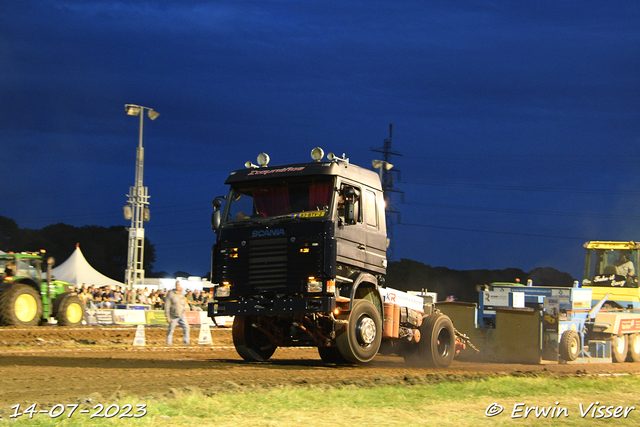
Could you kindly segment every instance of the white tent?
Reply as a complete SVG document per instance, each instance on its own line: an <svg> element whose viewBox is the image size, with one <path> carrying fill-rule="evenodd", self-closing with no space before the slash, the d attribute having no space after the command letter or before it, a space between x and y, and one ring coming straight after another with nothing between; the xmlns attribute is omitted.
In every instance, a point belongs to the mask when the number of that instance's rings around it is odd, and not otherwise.
<svg viewBox="0 0 640 427"><path fill-rule="evenodd" d="M81 286L84 282L87 286L94 285L97 287L109 285L113 287L117 285L124 287L124 283L122 283L107 277L96 270L87 262L78 245L76 245L76 249L67 260L60 265L52 269L52 274L53 278Z"/></svg>

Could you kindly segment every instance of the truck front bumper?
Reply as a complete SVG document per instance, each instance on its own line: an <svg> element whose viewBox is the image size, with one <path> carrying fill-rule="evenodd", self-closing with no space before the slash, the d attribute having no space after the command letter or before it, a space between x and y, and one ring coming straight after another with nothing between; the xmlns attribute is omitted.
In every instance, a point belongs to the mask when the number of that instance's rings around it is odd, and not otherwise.
<svg viewBox="0 0 640 427"><path fill-rule="evenodd" d="M316 313L333 311L336 307L336 301L334 297L286 297L282 298L246 298L241 300L231 301L219 301L208 304L208 317L223 316L248 315L277 314Z"/></svg>

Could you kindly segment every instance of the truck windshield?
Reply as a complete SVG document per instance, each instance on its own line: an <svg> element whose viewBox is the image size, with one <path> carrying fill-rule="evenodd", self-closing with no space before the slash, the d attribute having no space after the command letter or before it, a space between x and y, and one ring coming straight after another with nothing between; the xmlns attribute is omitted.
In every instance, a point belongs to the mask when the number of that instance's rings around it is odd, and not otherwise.
<svg viewBox="0 0 640 427"><path fill-rule="evenodd" d="M231 188L224 216L225 222L242 221L249 221L253 219L261 219L269 217L286 216L305 218L323 217L329 213L334 191L334 183L330 176L304 180L275 180L236 184Z"/></svg>

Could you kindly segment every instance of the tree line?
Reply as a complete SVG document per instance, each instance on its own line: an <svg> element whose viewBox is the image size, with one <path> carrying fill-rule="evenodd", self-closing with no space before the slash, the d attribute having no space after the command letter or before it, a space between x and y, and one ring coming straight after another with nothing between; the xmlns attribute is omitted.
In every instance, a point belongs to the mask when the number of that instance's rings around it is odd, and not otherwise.
<svg viewBox="0 0 640 427"><path fill-rule="evenodd" d="M46 257L53 256L58 264L64 262L73 252L78 243L83 254L91 266L104 275L114 280L123 281L127 265L128 241L128 229L124 226L103 227L94 225L77 227L61 223L50 225L40 229L19 228L15 220L0 215L0 250L18 252L34 252L42 249L46 251ZM147 277L154 277L152 271L156 256L154 245L145 236L144 247L144 261L143 266Z"/></svg>
<svg viewBox="0 0 640 427"><path fill-rule="evenodd" d="M477 302L478 298L477 286L488 285L495 282L503 282L514 283L518 281L522 284L526 284L528 279L532 280L534 286L556 286L569 287L573 286L574 279L569 273L561 272L553 268L543 267L534 269L527 273L517 268L511 268L500 270L452 270L445 267L432 267L419 262L402 258L400 262L390 262L387 270L386 285L392 288L405 291L419 291L425 289L430 292L438 292L438 300L442 301L448 296L452 296L457 300L467 302Z"/></svg>
<svg viewBox="0 0 640 427"><path fill-rule="evenodd" d="M82 251L89 264L106 276L119 281L123 281L127 263L128 241L128 230L123 226L102 227L98 226L90 226L76 227L61 223L50 225L38 230L19 228L13 219L0 216L0 250L18 252L45 249L48 256L54 256L57 263L61 263L71 255L79 242ZM438 293L439 300L443 300L448 296L454 296L456 300L474 302L478 300L477 286L498 282L516 282L517 278L524 285L530 278L535 286L572 286L574 280L570 274L561 272L552 268L537 268L529 272L516 268L511 268L500 270L454 270L443 267L432 267L420 262L403 258L399 261L389 263L387 270L386 285L392 288L405 291L418 291L423 289ZM146 277L181 277L191 275L181 271L170 275L164 271L152 272L156 256L154 245L145 236L144 249L144 268Z"/></svg>

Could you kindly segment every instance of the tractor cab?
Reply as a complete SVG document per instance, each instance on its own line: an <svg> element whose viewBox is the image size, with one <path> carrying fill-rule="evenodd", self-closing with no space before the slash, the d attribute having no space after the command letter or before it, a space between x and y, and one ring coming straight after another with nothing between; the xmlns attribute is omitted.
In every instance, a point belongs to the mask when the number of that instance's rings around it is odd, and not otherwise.
<svg viewBox="0 0 640 427"><path fill-rule="evenodd" d="M638 286L638 269L640 265L640 243L631 241L625 242L603 241L589 241L584 244L586 251L582 287L593 288L593 301L599 300L609 294L605 307L625 309L632 308L640 308L640 290Z"/></svg>
<svg viewBox="0 0 640 427"><path fill-rule="evenodd" d="M584 244L586 249L584 275L583 280L583 286L628 287L638 287L638 277L639 253L638 248L640 244L633 242L597 242L591 241Z"/></svg>

